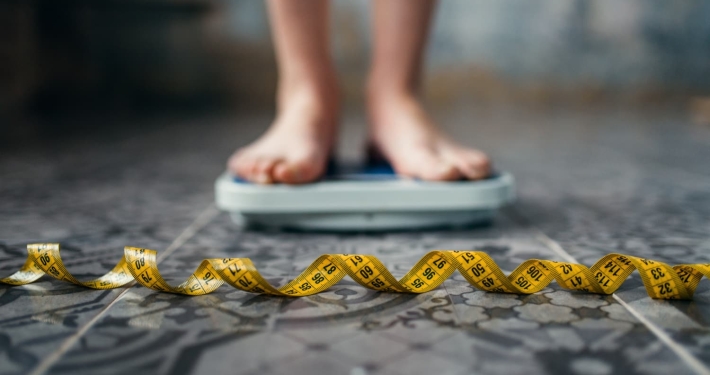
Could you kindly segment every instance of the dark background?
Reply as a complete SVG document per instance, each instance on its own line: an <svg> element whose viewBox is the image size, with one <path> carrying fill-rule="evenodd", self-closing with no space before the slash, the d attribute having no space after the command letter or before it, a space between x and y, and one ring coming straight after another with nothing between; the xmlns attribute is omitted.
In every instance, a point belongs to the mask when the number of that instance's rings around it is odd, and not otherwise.
<svg viewBox="0 0 710 375"><path fill-rule="evenodd" d="M0 114L12 124L28 125L27 119L49 119L90 113L117 116L131 116L179 111L238 111L271 108L276 80L271 42L263 3L220 0L65 0L1 0L0 11ZM622 2L553 1L531 4L508 1L497 2L450 0L440 3L429 51L425 95L432 105L448 105L465 102L545 106L607 104L637 106L703 106L693 99L710 94L710 1L647 2L638 0ZM368 67L369 33L368 1L335 1L333 8L333 48L340 72L344 92L350 107L359 107L361 83Z"/></svg>

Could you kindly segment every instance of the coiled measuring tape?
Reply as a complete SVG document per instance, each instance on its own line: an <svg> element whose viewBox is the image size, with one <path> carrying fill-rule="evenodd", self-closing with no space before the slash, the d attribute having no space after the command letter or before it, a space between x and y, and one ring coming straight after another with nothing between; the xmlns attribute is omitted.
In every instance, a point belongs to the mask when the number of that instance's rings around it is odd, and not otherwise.
<svg viewBox="0 0 710 375"><path fill-rule="evenodd" d="M224 283L247 292L296 297L312 295L325 291L347 275L364 287L383 292L422 293L432 290L441 284L457 270L476 288L491 292L530 294L541 290L554 280L565 289L602 294L613 294L634 270L638 270L649 296L658 299L690 299L703 276L710 278L710 264L686 264L671 266L661 262L615 253L606 255L590 268L580 264L533 259L525 261L507 277L486 253L478 251L435 250L428 253L401 279L397 280L376 257L369 255L335 254L321 255L309 267L293 280L278 289L263 278L248 258L205 259L186 281L175 287L168 284L159 273L156 260L157 251L132 247L124 247L124 257L110 272L94 280L83 282L78 280L67 271L61 259L59 243L28 244L28 257L22 268L11 276L0 279L0 283L15 285L28 284L47 274L57 279L95 289L109 289L121 287L135 280L143 286L159 291L195 296L211 293Z"/></svg>

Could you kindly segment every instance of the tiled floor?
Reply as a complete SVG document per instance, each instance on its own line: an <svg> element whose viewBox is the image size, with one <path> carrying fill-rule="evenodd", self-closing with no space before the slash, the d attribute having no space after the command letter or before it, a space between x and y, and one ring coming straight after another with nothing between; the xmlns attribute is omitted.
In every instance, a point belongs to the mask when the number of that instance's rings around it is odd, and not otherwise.
<svg viewBox="0 0 710 375"><path fill-rule="evenodd" d="M0 151L0 276L9 275L22 264L27 242L49 241L62 243L65 262L74 274L85 279L108 270L120 259L124 244L159 249L161 272L177 285L206 257L250 257L273 284L284 283L322 253L364 253L377 255L396 275L403 275L423 253L436 248L485 250L508 272L525 259L575 260L589 265L608 252L626 252L672 263L710 262L710 129L689 124L685 112L670 110L639 111L611 109L543 111L463 108L438 112L438 117L457 137L491 152L497 167L514 172L519 184L519 203L503 211L493 226L466 230L357 234L279 233L240 230L212 206L212 184L230 150L254 137L269 118L265 115L158 120L100 131L84 130L72 138L48 134L30 144L9 145ZM492 294L474 290L457 274L436 290L422 295L383 294L364 289L348 279L320 295L297 300L251 295L225 287L208 296L190 297L162 294L137 286L108 291L94 291L45 278L23 287L0 286L0 373L143 374L172 373L323 374L519 374L557 373L561 374L710 373L710 281L703 281L693 301L656 301L648 298L636 274L613 297L566 292L554 284L538 294L527 296ZM343 134L344 154L351 157L358 149L359 117L348 116Z"/></svg>

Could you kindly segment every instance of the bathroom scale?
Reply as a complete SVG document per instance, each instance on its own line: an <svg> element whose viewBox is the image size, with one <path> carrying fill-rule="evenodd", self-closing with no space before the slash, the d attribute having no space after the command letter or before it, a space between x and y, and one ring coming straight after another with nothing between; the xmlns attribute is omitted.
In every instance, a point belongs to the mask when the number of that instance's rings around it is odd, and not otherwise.
<svg viewBox="0 0 710 375"><path fill-rule="evenodd" d="M330 163L324 177L313 183L298 185L275 184L267 185L250 183L226 172L216 180L215 189L217 207L230 213L233 220L240 225L302 230L333 231L368 231L407 230L451 226L455 227L489 223L499 208L513 201L515 197L514 178L510 173L496 172L486 179L474 181L465 180L441 182L424 181L397 176L390 165L383 163L362 165Z"/></svg>

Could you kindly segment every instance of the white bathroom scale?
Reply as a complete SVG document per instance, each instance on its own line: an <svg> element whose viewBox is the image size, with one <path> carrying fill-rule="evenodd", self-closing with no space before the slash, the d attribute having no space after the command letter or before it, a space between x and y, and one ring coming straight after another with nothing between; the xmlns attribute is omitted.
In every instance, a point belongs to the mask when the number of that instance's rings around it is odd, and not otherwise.
<svg viewBox="0 0 710 375"><path fill-rule="evenodd" d="M226 173L217 178L215 185L217 207L230 213L234 221L241 225L302 230L333 231L352 231L407 230L450 226L457 227L489 223L499 208L513 201L515 196L514 179L510 173L497 172L484 180L439 182L421 181L397 176L389 165L384 164L363 166L365 167L330 164L324 177L313 183L301 185L274 184L270 185L253 184Z"/></svg>

